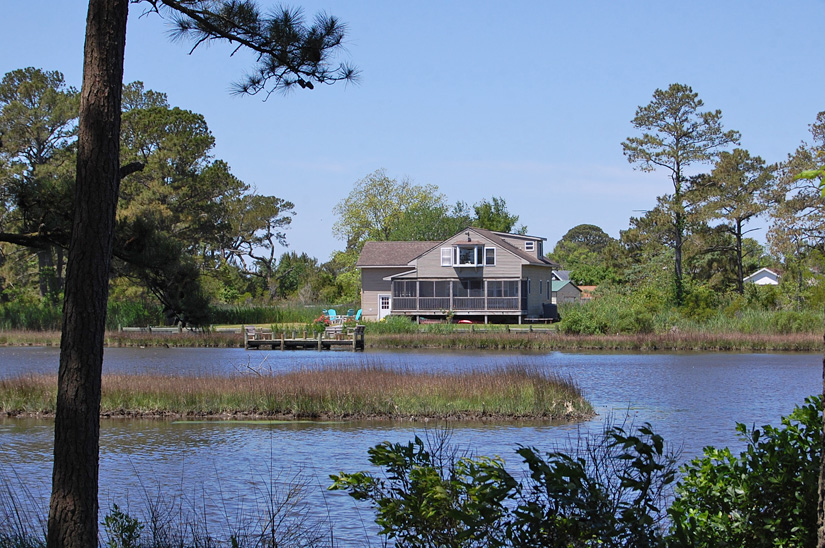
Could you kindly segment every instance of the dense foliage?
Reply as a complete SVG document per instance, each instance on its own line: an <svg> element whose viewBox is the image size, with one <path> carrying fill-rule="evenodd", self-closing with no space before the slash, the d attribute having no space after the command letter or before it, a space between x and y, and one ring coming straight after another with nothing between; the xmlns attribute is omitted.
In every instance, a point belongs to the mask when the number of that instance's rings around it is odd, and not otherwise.
<svg viewBox="0 0 825 548"><path fill-rule="evenodd" d="M536 448L519 448L517 452L526 468L524 475L512 475L501 459L469 456L451 448L444 434L403 444L386 442L369 449L370 463L381 468L383 473L359 472L334 474L331 489L347 491L354 499L369 503L374 510L381 534L403 546L440 547L506 546L589 547L733 547L816 546L817 490L823 402L816 396L782 420L782 427L749 428L739 423L736 428L748 446L737 458L729 449L705 448L704 455L683 466L677 485L676 455L647 424L628 430L610 424L600 436L580 440L581 445L571 452L555 451L542 455Z"/></svg>
<svg viewBox="0 0 825 548"><path fill-rule="evenodd" d="M702 457L694 459L683 468L683 476L676 488L676 498L669 511L672 522L671 538L673 546L735 547L816 546L817 487L821 449L820 438L822 427L822 401L820 397L812 397L782 420L779 428L768 425L760 429L738 423L736 428L747 447L738 457L728 449L706 448Z"/></svg>
<svg viewBox="0 0 825 548"><path fill-rule="evenodd" d="M655 208L629 219L629 226L615 239L593 224L582 224L569 229L548 255L579 286L598 286L595 300L581 308L563 309L561 331L572 334L661 333L683 329L800 332L814 329L825 301L822 198L817 177L798 177L816 168L825 146L825 112L811 126L811 143L804 143L783 162L770 163L744 149L730 149L739 134L722 128L720 110L707 110L690 86L676 84L655 92L650 104L639 108L632 124L641 132L622 143L629 161L644 171L662 170L670 176L672 191L659 196ZM332 230L346 244L325 263L302 252L283 250L295 208L288 199L262 195L233 175L229 165L212 155L215 140L202 115L169 104L166 95L135 82L123 86L121 163L127 171L121 185L110 296L112 309L133 311L109 325L152 322L202 325L241 316L224 313L234 309L327 307L360 301L360 275L355 266L361 247L366 240L442 240L470 225L501 231L525 232L501 196L451 204L435 185L395 179L381 168L357 181L335 209L338 219ZM0 82L0 283L0 320L6 326L54 329L58 321L50 316L61 301L66 266L65 251L70 231L78 98L59 72L28 67L7 73ZM772 289L748 287L741 278L765 265L781 273L781 285ZM679 124L667 124L673 115L702 129L678 152L667 144L681 136ZM758 217L769 219L768 249L748 236L750 224ZM685 175L684 168L705 166L708 172Z"/></svg>

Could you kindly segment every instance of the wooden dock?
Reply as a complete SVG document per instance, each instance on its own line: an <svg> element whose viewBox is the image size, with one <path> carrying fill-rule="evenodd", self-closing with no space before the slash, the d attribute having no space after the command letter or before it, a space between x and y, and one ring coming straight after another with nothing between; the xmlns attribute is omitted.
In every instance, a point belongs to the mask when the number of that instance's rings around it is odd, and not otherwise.
<svg viewBox="0 0 825 548"><path fill-rule="evenodd" d="M347 329L342 326L328 326L323 333L319 333L313 337L304 332L300 338L296 332L292 332L292 337L287 337L285 333L274 334L270 329L249 327L244 329L244 347L248 350L266 349L271 350L292 350L303 349L326 350L336 348L349 349L355 351L364 349L364 325L358 325L352 328Z"/></svg>

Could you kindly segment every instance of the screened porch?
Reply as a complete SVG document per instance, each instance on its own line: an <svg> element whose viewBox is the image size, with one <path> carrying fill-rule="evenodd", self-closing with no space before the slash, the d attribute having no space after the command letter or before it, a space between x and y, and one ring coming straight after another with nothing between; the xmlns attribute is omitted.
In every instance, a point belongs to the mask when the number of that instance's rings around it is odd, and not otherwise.
<svg viewBox="0 0 825 548"><path fill-rule="evenodd" d="M519 314L527 308L526 291L526 280L511 280L459 279L455 280L394 280L392 286L392 311L411 314L444 313L449 311L467 313L504 314Z"/></svg>

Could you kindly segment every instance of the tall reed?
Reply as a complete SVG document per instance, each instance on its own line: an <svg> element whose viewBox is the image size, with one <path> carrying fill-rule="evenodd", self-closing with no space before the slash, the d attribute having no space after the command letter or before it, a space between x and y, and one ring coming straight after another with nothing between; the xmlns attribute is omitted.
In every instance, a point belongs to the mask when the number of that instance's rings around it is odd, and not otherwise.
<svg viewBox="0 0 825 548"><path fill-rule="evenodd" d="M317 368L279 374L192 377L145 375L104 375L101 412L105 416L250 416L296 418L368 418L391 419L444 418L491 418L568 419L589 416L593 410L571 380L557 378L528 363L517 362L507 367L452 373L435 373L393 369L377 364ZM56 379L52 376L26 376L0 381L0 412L12 415L23 414L54 413Z"/></svg>

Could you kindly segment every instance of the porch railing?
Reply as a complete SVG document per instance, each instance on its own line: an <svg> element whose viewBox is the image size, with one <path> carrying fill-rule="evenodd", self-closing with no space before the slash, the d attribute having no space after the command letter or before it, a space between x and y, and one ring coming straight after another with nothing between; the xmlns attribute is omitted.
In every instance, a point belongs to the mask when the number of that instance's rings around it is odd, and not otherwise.
<svg viewBox="0 0 825 548"><path fill-rule="evenodd" d="M519 297L452 297L398 297L394 297L392 303L393 310L398 311L444 311L448 310L465 311L520 311Z"/></svg>

